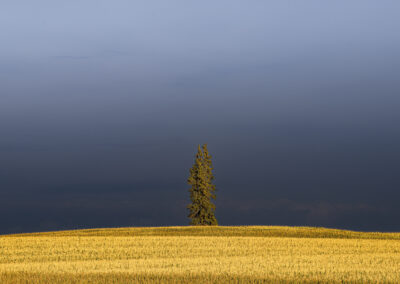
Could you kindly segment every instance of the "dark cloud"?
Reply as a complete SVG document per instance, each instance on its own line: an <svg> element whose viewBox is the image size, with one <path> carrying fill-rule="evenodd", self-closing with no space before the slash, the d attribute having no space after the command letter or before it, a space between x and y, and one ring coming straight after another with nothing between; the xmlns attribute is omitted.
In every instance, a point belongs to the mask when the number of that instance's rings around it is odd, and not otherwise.
<svg viewBox="0 0 400 284"><path fill-rule="evenodd" d="M44 0L33 4L4 1L0 13L0 233L88 227L174 225L187 223L185 206L188 201L186 180L197 144L207 142L214 157L216 181L218 189L217 214L221 224L276 224L321 226L353 229L399 231L399 203L400 133L398 129L400 98L400 70L399 3L395 1L337 1L322 4L313 0L303 3L254 1L245 5L239 1L141 3L129 1L115 3L87 0L77 3L56 4Z"/></svg>

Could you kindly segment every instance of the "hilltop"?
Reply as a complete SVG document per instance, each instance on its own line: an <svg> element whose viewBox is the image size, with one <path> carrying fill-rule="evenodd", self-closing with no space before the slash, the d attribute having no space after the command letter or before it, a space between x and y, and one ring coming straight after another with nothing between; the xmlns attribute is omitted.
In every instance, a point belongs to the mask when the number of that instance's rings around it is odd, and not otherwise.
<svg viewBox="0 0 400 284"><path fill-rule="evenodd" d="M168 227L133 227L111 228L86 229L32 233L5 235L6 237L25 236L52 236L56 237L67 236L222 236L227 237L231 236L240 237L277 237L300 238L335 238L358 239L389 239L400 240L400 233L364 232L316 227L302 227L280 226L172 226Z"/></svg>

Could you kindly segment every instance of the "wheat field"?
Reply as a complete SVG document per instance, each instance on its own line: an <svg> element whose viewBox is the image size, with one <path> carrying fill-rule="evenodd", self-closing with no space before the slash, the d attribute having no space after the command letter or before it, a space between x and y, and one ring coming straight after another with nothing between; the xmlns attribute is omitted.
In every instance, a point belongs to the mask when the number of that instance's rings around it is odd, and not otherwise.
<svg viewBox="0 0 400 284"><path fill-rule="evenodd" d="M319 283L400 283L400 233L367 233L319 228L301 227L254 226L228 227L178 227L95 229L0 236L0 283Z"/></svg>

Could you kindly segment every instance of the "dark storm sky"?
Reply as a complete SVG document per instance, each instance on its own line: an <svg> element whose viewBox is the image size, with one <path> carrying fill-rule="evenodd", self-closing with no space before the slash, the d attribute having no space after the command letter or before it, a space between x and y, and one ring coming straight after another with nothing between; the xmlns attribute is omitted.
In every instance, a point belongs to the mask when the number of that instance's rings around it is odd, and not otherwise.
<svg viewBox="0 0 400 284"><path fill-rule="evenodd" d="M366 230L400 231L400 1L285 1L121 1L25 1L1 0L0 8L0 233L93 227L187 225L185 205L189 202L186 181L198 143L207 143L214 158L216 183L218 189L217 216L221 225L249 224L307 225Z"/></svg>

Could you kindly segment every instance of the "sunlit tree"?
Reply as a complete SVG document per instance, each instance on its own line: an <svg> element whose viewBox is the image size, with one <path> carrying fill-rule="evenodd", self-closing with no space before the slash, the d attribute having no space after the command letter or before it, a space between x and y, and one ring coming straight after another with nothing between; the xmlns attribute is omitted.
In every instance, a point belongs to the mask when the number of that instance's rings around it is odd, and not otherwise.
<svg viewBox="0 0 400 284"><path fill-rule="evenodd" d="M190 170L190 175L188 179L188 182L191 187L189 188L191 203L187 207L190 212L188 216L191 220L190 225L219 225L215 216L215 204L211 201L216 199L216 193L215 195L216 188L213 183L214 177L212 171L213 170L211 158L212 158L208 151L206 143L202 147L198 146L198 150L196 155L194 164Z"/></svg>

